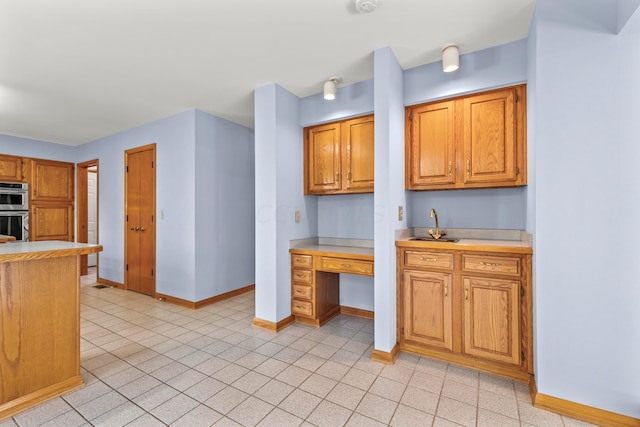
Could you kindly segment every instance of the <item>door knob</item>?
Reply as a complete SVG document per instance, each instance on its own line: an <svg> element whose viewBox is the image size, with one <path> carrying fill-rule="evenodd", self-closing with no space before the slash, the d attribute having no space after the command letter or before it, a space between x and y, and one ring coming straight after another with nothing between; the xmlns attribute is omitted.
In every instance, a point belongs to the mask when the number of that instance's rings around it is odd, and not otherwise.
<svg viewBox="0 0 640 427"><path fill-rule="evenodd" d="M142 227L140 227L140 230L141 232L144 231L146 230Z"/></svg>

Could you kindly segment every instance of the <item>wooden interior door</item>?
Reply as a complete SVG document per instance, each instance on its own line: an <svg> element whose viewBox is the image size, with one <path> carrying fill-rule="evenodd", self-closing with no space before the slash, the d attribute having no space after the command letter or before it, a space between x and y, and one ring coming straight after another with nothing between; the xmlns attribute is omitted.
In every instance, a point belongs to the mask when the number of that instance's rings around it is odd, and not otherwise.
<svg viewBox="0 0 640 427"><path fill-rule="evenodd" d="M149 145L125 151L125 288L134 291L153 296L155 295L155 182L156 178L155 169L155 144Z"/></svg>
<svg viewBox="0 0 640 427"><path fill-rule="evenodd" d="M77 225L77 241L81 243L98 243L98 182L98 165L99 161L97 159L77 164L77 197L76 195L77 207L76 209L77 215L76 221ZM80 265L81 275L88 275L88 266L94 266L98 267L98 254L80 255Z"/></svg>

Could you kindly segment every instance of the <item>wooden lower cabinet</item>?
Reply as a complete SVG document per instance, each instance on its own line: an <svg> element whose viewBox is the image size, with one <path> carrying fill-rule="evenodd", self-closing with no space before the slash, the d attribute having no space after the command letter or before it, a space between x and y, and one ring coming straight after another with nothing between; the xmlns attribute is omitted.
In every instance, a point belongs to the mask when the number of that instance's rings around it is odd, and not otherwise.
<svg viewBox="0 0 640 427"><path fill-rule="evenodd" d="M320 250L302 249L290 249L291 257L291 310L296 322L319 327L340 313L340 273L356 274L360 275L373 276L373 255L351 253L329 252Z"/></svg>
<svg viewBox="0 0 640 427"><path fill-rule="evenodd" d="M452 283L452 275L434 272L428 272L405 270L403 274L404 291L402 296L404 303L404 338L409 341L445 349L452 351L452 334L453 330L452 319L452 299L449 295L449 287Z"/></svg>
<svg viewBox="0 0 640 427"><path fill-rule="evenodd" d="M408 351L471 367L522 381L529 381L533 373L531 289L531 254L526 254L482 251L418 249L398 246L397 250L398 262L398 340L401 350Z"/></svg>
<svg viewBox="0 0 640 427"><path fill-rule="evenodd" d="M519 365L520 360L519 347L519 298L520 282L486 278L463 277L464 299L464 353L496 361L515 365Z"/></svg>

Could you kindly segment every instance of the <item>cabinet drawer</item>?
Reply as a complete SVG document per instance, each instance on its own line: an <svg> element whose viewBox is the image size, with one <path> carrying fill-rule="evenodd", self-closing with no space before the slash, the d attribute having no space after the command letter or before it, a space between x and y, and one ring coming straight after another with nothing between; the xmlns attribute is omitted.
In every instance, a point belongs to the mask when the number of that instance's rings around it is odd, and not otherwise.
<svg viewBox="0 0 640 427"><path fill-rule="evenodd" d="M313 306L311 302L307 302L292 300L292 314L297 315L312 316L313 312Z"/></svg>
<svg viewBox="0 0 640 427"><path fill-rule="evenodd" d="M312 270L293 269L292 274L292 281L298 283L312 284Z"/></svg>
<svg viewBox="0 0 640 427"><path fill-rule="evenodd" d="M297 267L312 268L312 256L308 255L299 255L296 254L292 255L292 260L291 262L293 267Z"/></svg>
<svg viewBox="0 0 640 427"><path fill-rule="evenodd" d="M486 256L470 255L462 254L462 267L463 271L474 272L478 272L495 273L514 276L520 276L521 270L521 259L518 257L496 257Z"/></svg>
<svg viewBox="0 0 640 427"><path fill-rule="evenodd" d="M373 262L340 258L322 257L322 270L363 275L373 275Z"/></svg>
<svg viewBox="0 0 640 427"><path fill-rule="evenodd" d="M313 296L313 289L311 286L299 285L292 285L292 298L297 299L301 299L312 300Z"/></svg>
<svg viewBox="0 0 640 427"><path fill-rule="evenodd" d="M439 268L452 270L454 265L453 258L453 254L445 253L428 252L420 251L406 251L404 262L406 266L429 268Z"/></svg>

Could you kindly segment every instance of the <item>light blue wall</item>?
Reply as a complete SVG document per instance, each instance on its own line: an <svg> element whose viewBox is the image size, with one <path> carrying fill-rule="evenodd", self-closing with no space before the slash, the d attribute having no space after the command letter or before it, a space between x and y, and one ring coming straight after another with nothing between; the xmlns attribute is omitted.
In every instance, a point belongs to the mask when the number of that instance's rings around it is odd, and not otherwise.
<svg viewBox="0 0 640 427"><path fill-rule="evenodd" d="M199 301L250 285L254 283L255 203L254 137L252 130L197 110L195 116L195 228L196 300Z"/></svg>
<svg viewBox="0 0 640 427"><path fill-rule="evenodd" d="M256 317L271 322L277 322L291 315L290 259L289 252L290 240L313 237L318 235L317 197L303 195L303 172L302 130L299 114L299 99L275 83L255 90L254 100L255 116L255 177L256 239L255 243L256 259ZM295 211L300 211L301 222L295 223Z"/></svg>
<svg viewBox="0 0 640 427"><path fill-rule="evenodd" d="M615 36L616 18L615 2L539 0L537 4L533 47L536 57L535 138L536 183L535 192L535 251L536 257L535 286L537 386L540 393L635 417L640 419L640 349L638 332L640 328L640 289L638 285L640 249L639 197L640 189L637 167L640 161L640 127L638 123L640 83L640 59L633 53L640 51L640 35Z"/></svg>
<svg viewBox="0 0 640 427"><path fill-rule="evenodd" d="M99 158L99 242L105 248L99 255L99 274L102 278L124 284L124 150L155 143L156 148L156 292L195 301L195 247L194 243L195 227L195 111L191 110L88 143L77 147L76 156L77 163ZM159 214L164 210L164 220Z"/></svg>
<svg viewBox="0 0 640 427"><path fill-rule="evenodd" d="M396 262L395 237L396 230L408 227L406 218L398 220L398 206L406 207L406 193L404 189L404 116L403 93L403 72L395 56L388 46L374 50L375 98L374 103L375 121L375 187L374 202L376 212L374 230L375 243L374 286L375 317L374 321L375 339L375 349L390 353L396 344Z"/></svg>
<svg viewBox="0 0 640 427"><path fill-rule="evenodd" d="M71 146L24 138L0 134L0 153L10 155L20 156L52 160L70 162L75 162L75 147Z"/></svg>
<svg viewBox="0 0 640 427"><path fill-rule="evenodd" d="M525 39L460 56L460 69L453 73L443 73L440 61L404 71L404 105L412 105L448 97L526 82L527 78L527 43ZM510 189L480 190L410 191L408 195L407 221L410 227L424 227L432 224L427 217L431 208L437 208L442 226L458 228L490 228L525 229L526 223L526 187Z"/></svg>

